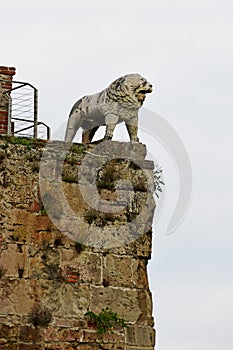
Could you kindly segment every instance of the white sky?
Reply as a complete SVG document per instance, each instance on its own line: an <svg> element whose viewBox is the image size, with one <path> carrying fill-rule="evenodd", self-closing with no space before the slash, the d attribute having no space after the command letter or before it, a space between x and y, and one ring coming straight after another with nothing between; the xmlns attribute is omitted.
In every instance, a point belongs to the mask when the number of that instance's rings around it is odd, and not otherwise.
<svg viewBox="0 0 233 350"><path fill-rule="evenodd" d="M30 82L39 89L39 103L40 119L48 123L54 132L65 121L74 102L83 95L100 91L114 79L126 73L137 72L148 78L155 87L154 92L147 98L145 106L165 117L182 138L192 161L194 180L193 198L188 215L176 231L170 236L165 235L165 227L173 207L178 182L174 166L160 144L150 150L164 167L167 183L165 209L162 217L154 229L153 258L150 264L150 281L153 294L157 333L157 350L231 350L233 346L233 281L232 277L233 257L233 185L232 142L233 82L233 2L229 0L117 0L52 0L42 1L10 0L1 2L0 42L1 46L0 65L14 66L18 69L15 79ZM147 144L147 136L142 134L141 141Z"/></svg>

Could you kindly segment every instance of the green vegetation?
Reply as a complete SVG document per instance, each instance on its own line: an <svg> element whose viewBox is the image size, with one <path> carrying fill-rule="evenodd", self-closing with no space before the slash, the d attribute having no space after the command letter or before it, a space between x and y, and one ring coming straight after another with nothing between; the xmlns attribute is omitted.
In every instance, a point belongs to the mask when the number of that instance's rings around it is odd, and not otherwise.
<svg viewBox="0 0 233 350"><path fill-rule="evenodd" d="M44 140L31 138L29 137L9 136L4 136L4 141L5 139L7 143L13 144L17 144L25 146L29 149L32 147L39 147L44 146L46 141Z"/></svg>
<svg viewBox="0 0 233 350"><path fill-rule="evenodd" d="M47 212L47 211L43 206L41 210L41 215L44 216L48 215Z"/></svg>
<svg viewBox="0 0 233 350"><path fill-rule="evenodd" d="M9 137L8 140L11 144L17 144L25 146L27 146L27 147L29 150L34 142L34 139L22 137Z"/></svg>
<svg viewBox="0 0 233 350"><path fill-rule="evenodd" d="M70 151L73 153L78 154L83 154L84 152L84 150L85 146L81 145L79 145L73 144L71 147Z"/></svg>
<svg viewBox="0 0 233 350"><path fill-rule="evenodd" d="M111 308L107 307L108 308L103 308L99 315L98 315L91 311L89 311L85 314L93 324L96 328L97 333L102 335L103 334L108 332L110 333L114 333L113 328L119 326L117 327L126 328L127 324L124 319L119 317L117 313L112 310Z"/></svg>

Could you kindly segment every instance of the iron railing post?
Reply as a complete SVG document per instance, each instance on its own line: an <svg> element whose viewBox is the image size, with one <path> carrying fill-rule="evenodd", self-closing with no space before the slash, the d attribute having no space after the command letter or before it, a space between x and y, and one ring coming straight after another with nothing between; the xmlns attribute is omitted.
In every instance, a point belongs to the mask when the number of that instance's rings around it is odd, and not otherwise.
<svg viewBox="0 0 233 350"><path fill-rule="evenodd" d="M7 134L10 135L12 134L11 121L11 117L12 103L12 99L10 95L11 94L6 93L6 95L8 99L8 119Z"/></svg>
<svg viewBox="0 0 233 350"><path fill-rule="evenodd" d="M47 140L50 140L51 135L50 134L50 127L46 126L47 130Z"/></svg>
<svg viewBox="0 0 233 350"><path fill-rule="evenodd" d="M34 139L38 138L38 91L37 89L33 87L34 91L34 136L33 134L34 138Z"/></svg>

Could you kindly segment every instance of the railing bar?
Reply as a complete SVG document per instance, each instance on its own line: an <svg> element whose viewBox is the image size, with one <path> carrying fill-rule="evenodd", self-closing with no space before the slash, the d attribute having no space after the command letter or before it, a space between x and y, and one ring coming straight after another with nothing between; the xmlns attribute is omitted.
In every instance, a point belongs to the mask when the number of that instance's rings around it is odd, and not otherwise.
<svg viewBox="0 0 233 350"><path fill-rule="evenodd" d="M17 120L28 122L32 122L33 124L34 120L31 120L19 118L12 117L12 119Z"/></svg>
<svg viewBox="0 0 233 350"><path fill-rule="evenodd" d="M29 129L33 127L33 125L28 127L15 131L15 133L18 133Z"/></svg>

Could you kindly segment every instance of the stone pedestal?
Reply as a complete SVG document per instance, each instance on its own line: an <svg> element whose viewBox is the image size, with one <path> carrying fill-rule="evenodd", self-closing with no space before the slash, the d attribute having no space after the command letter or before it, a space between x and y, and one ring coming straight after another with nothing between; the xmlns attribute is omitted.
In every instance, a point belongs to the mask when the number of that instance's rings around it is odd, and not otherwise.
<svg viewBox="0 0 233 350"><path fill-rule="evenodd" d="M119 175L124 181L118 187L118 195L124 191L129 197L131 204L115 213L103 213L93 209L84 199L79 187L78 175L88 153L95 154L95 145L74 145L66 151L62 163L62 172L57 171L57 178L61 180L60 190L75 215L83 222L79 236L76 232L72 237L72 228L68 233L59 226L64 220L65 209L59 207L61 193L57 193L57 198L51 198L51 187L41 189L47 180L44 171L41 175L43 181L39 183L39 172L41 168L41 158L46 154L45 163L48 167L54 154L61 154L58 148L63 147L63 143L50 143L29 141L23 145L15 144L15 138L1 138L0 143L0 199L1 203L0 222L0 349L40 350L44 349L91 350L97 349L140 350L154 350L155 340L154 322L152 315L152 299L148 283L147 264L151 256L152 220L154 211L153 192L150 186L153 178L153 162L145 161L146 147L139 144L133 146L138 160L119 159L109 160L97 174L96 184L98 193L104 201L116 201L116 191L114 187ZM115 327L112 333L99 334L85 315L88 310L97 314L106 307L110 308L126 321L128 328ZM134 230L141 224L147 231L135 232L128 232L129 224L133 224L139 218ZM103 234L115 231L116 238L104 245ZM147 205L147 215L140 218L144 205ZM128 143L114 143L119 147L127 149ZM99 238L92 241L87 231ZM130 180L133 185L127 189L126 184ZM126 237L122 237L122 227L125 228ZM51 207L46 209L49 202ZM39 317L39 323L35 321Z"/></svg>

